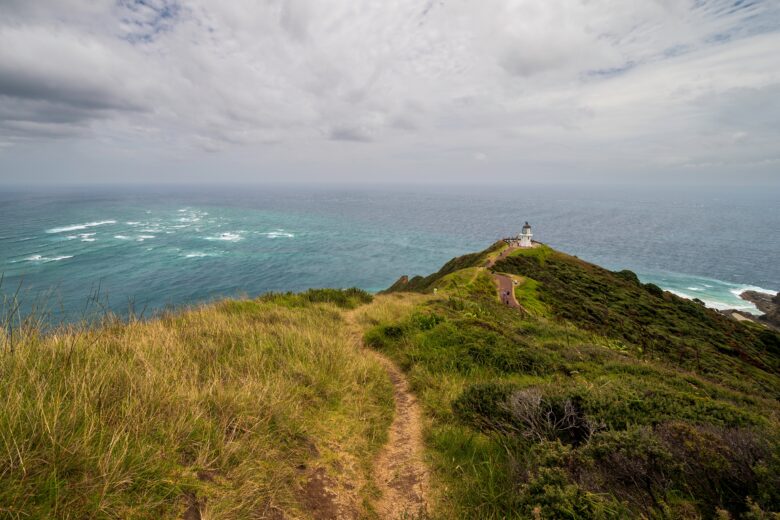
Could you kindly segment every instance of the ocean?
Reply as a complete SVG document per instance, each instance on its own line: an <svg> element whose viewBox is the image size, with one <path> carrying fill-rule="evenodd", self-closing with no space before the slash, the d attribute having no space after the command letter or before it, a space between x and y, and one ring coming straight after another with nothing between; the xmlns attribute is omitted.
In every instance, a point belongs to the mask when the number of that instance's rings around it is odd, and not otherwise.
<svg viewBox="0 0 780 520"><path fill-rule="evenodd" d="M452 257L483 249L501 237L518 233L526 220L531 223L536 240L613 270L632 269L645 282L652 282L685 297L696 297L715 308L757 309L737 296L746 288L772 292L780 289L780 194L773 190L734 188L659 188L533 185L489 187L327 187L305 186L242 187L109 187L82 189L0 189L0 271L4 275L0 292L7 296L19 290L26 309L44 305L52 322L77 321L92 311L109 309L123 316L131 309L146 316L165 308L185 306L226 296L256 295L270 291L300 291L312 287L360 287L374 292L387 287L401 275L429 274Z"/></svg>

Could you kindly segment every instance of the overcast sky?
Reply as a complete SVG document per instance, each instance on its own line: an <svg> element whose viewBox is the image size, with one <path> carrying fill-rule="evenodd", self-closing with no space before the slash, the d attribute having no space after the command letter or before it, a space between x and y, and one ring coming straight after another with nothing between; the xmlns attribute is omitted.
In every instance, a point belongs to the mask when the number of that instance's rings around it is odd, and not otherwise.
<svg viewBox="0 0 780 520"><path fill-rule="evenodd" d="M0 0L0 183L353 181L404 182L639 181L780 183L780 1L776 0L191 0Z"/></svg>

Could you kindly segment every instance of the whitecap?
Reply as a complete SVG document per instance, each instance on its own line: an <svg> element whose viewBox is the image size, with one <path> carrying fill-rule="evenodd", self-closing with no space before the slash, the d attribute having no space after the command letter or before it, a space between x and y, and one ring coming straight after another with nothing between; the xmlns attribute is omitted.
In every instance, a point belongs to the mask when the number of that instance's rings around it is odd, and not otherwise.
<svg viewBox="0 0 780 520"><path fill-rule="evenodd" d="M139 235L135 241L142 242L148 239L152 239L156 238L155 235Z"/></svg>
<svg viewBox="0 0 780 520"><path fill-rule="evenodd" d="M294 234L287 232L283 230L277 230L265 233L261 233L268 238L294 238Z"/></svg>
<svg viewBox="0 0 780 520"><path fill-rule="evenodd" d="M129 225L133 226L140 225L141 223L137 221L127 221L126 224Z"/></svg>
<svg viewBox="0 0 780 520"><path fill-rule="evenodd" d="M45 263L63 260L66 259L73 258L73 255L64 255L52 257L44 257L41 255L33 255L24 259L31 262L36 262Z"/></svg>
<svg viewBox="0 0 780 520"><path fill-rule="evenodd" d="M185 258L199 258L216 256L216 255L212 253L198 252L191 252L184 255Z"/></svg>
<svg viewBox="0 0 780 520"><path fill-rule="evenodd" d="M115 240L116 239L123 240L129 240L130 238L130 237L123 235L114 235Z"/></svg>
<svg viewBox="0 0 780 520"><path fill-rule="evenodd" d="M48 229L45 233L56 233L72 231L80 230L103 225L111 224L115 224L117 222L114 220L104 220L106 221L101 221L91 222L82 224L78 224Z"/></svg>
<svg viewBox="0 0 780 520"><path fill-rule="evenodd" d="M705 290L704 289L699 287L687 287L686 289L688 290L700 292Z"/></svg>
<svg viewBox="0 0 780 520"><path fill-rule="evenodd" d="M212 240L229 241L234 242L239 241L244 238L238 233L225 232L220 234L221 235L215 236L205 237L206 240Z"/></svg>

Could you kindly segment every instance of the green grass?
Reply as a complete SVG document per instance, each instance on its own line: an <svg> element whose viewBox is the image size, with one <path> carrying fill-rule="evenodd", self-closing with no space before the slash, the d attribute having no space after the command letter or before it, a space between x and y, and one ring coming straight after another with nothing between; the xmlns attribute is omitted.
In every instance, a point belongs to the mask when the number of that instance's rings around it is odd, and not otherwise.
<svg viewBox="0 0 780 520"><path fill-rule="evenodd" d="M425 277L419 276L415 276L407 280L403 277L397 281L389 288L385 292L389 293L401 291L408 292L428 292L432 290L436 283L448 275L464 269L480 267L484 266L488 259L504 249L506 245L503 241L499 241L483 252L469 254L454 258L449 261L437 272Z"/></svg>
<svg viewBox="0 0 780 520"><path fill-rule="evenodd" d="M538 292L539 283L535 280L530 278L524 278L522 282L517 285L514 290L516 299L525 310L537 316L548 316L550 311L547 305L541 301Z"/></svg>
<svg viewBox="0 0 780 520"><path fill-rule="evenodd" d="M272 295L255 300L230 300L145 321L125 323L108 319L99 327L86 330L60 329L44 336L34 329L16 331L13 354L7 336L0 337L0 494L0 518L179 518L195 500L206 518L251 518L278 515L307 518L312 512L300 490L313 468L324 468L338 493L355 493L360 508L372 492L369 477L373 455L385 438L393 407L392 388L382 367L359 352L342 317L343 309L371 299L370 295L356 291L315 291L298 295Z"/></svg>
<svg viewBox="0 0 780 520"><path fill-rule="evenodd" d="M467 265L482 254L460 257L464 270L426 277L427 287L443 287L437 299L421 301L410 316L381 320L366 334L366 343L394 359L407 373L430 421L426 433L435 494L434 518L689 518L748 515L780 510L780 405L776 399L780 378L773 368L778 362L771 348L760 351L760 367L753 358L733 355L731 344L740 340L740 348L758 357L762 331L721 320L718 315L640 285L631 272L612 273L544 247L521 251L496 265L496 269L526 278L516 289L517 298L530 313L520 313L499 304L494 290L481 290L473 283L475 267ZM648 348L646 329L652 331L655 349ZM698 360L692 354L691 345L698 345Z"/></svg>
<svg viewBox="0 0 780 520"><path fill-rule="evenodd" d="M359 515L370 518L376 489L370 482L372 460L385 438L393 410L392 387L382 366L355 345L355 326L365 329L365 343L393 359L404 371L424 410L425 438L432 482L430 510L434 518L768 518L780 509L780 336L752 324L744 325L640 282L631 271L611 272L543 246L513 253L494 267L522 280L514 291L526 314L500 304L486 262L504 246L499 242L486 251L453 259L434 275L403 280L376 298L358 289L320 289L222 302L126 324L108 316L97 326L63 328L44 333L33 320L0 335L0 518L179 518L195 503L206 518L313 517L314 511L302 490L315 469L324 469L334 491L354 504Z"/></svg>
<svg viewBox="0 0 780 520"><path fill-rule="evenodd" d="M762 390L780 398L779 389L765 375L780 371L780 336L768 330L744 325L698 303L683 299L655 287L640 284L635 275L629 271L614 273L567 255L549 250L539 257L535 251L547 251L541 247L506 259L496 265L497 270L530 278L536 281L535 294L539 301L547 305L556 319L565 320L583 329L624 342L648 359L665 359L686 368L718 377L727 377L739 372L744 379L763 382Z"/></svg>

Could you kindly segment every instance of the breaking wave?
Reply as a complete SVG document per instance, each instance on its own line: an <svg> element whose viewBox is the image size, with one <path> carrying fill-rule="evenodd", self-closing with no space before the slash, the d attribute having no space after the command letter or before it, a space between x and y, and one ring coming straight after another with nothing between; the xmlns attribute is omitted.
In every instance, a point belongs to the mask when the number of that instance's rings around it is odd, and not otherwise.
<svg viewBox="0 0 780 520"><path fill-rule="evenodd" d="M60 227L53 228L46 230L46 233L56 233L67 232L85 229L93 227L111 224L115 224L117 222L114 220L107 220L103 221L99 221L80 224L77 224Z"/></svg>
<svg viewBox="0 0 780 520"><path fill-rule="evenodd" d="M186 258L199 258L210 257L219 256L215 253L199 252L189 252L191 253L187 253L183 256Z"/></svg>
<svg viewBox="0 0 780 520"><path fill-rule="evenodd" d="M73 255L66 255L51 257L45 257L41 255L33 255L24 259L30 262L43 263L54 262L66 259L73 258Z"/></svg>
<svg viewBox="0 0 780 520"><path fill-rule="evenodd" d="M287 232L283 230L277 230L260 234L268 238L294 238L294 234Z"/></svg>
<svg viewBox="0 0 780 520"><path fill-rule="evenodd" d="M205 237L206 240L211 240L228 241L235 242L243 240L243 236L239 233L225 232L218 235L214 236Z"/></svg>

